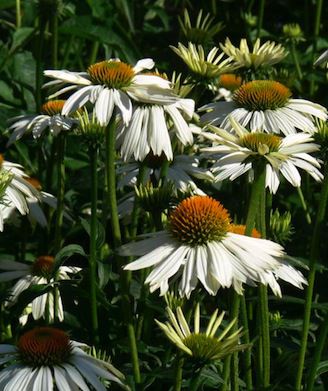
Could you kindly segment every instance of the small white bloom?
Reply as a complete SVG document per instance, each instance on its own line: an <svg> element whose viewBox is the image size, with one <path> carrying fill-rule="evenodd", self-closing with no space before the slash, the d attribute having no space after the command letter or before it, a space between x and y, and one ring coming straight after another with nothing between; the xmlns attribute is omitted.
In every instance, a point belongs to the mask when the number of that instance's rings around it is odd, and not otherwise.
<svg viewBox="0 0 328 391"><path fill-rule="evenodd" d="M66 131L70 129L76 121L72 118L61 115L61 112L65 103L65 100L56 100L45 103L41 108L41 114L37 115L31 115L14 117L10 120L11 124L8 130L13 132L12 133L6 145L9 146L22 137L26 132L32 131L33 137L38 139L47 127L53 135L56 136L62 131Z"/></svg>
<svg viewBox="0 0 328 391"><path fill-rule="evenodd" d="M193 194L204 195L206 194L200 189L192 178L194 178L205 181L214 181L214 176L208 169L199 167L201 161L196 156L188 155L177 155L169 165L166 176L167 180L173 183L176 190L185 193L192 192ZM121 189L125 186L134 187L137 183L137 178L140 166L137 162L122 164L117 170L117 172L121 177L118 183L118 188ZM144 176L144 184L146 184L153 175L158 181L160 178L160 172L161 166L164 160L162 155L158 157L151 154L147 156L145 162L147 167Z"/></svg>
<svg viewBox="0 0 328 391"><path fill-rule="evenodd" d="M177 98L172 89L170 82L158 76L149 74L140 74L141 71L152 69L154 65L153 60L149 59L139 60L135 66L133 67L116 59L109 59L89 66L86 73L78 73L65 70L46 70L44 75L58 80L48 83L47 85L60 85L64 83L70 83L74 85L65 87L51 96L54 97L71 90L77 89L66 102L62 111L62 115L67 115L83 106L89 101L94 105L96 116L101 126L107 125L112 117L115 107L117 107L121 115L124 125L126 125L130 122L132 114L132 103L130 99L145 103L162 104L176 103Z"/></svg>
<svg viewBox="0 0 328 391"><path fill-rule="evenodd" d="M0 231L3 231L3 221L8 215L8 208L12 209L13 206L23 215L29 214L28 199L38 200L39 196L39 192L25 179L27 177L21 165L4 160L3 156L0 153L0 186L1 190L0 209Z"/></svg>
<svg viewBox="0 0 328 391"><path fill-rule="evenodd" d="M51 391L55 389L59 391L79 390L88 391L106 391L103 380L117 383L123 388L128 389L123 383L124 375L109 363L91 356L84 351L87 345L69 339L68 334L61 330L49 327L38 327L27 332L19 338L17 345L0 344L0 365L6 365L0 372L0 389L8 391Z"/></svg>
<svg viewBox="0 0 328 391"><path fill-rule="evenodd" d="M256 40L252 51L250 51L246 39L241 39L239 48L234 46L231 42L229 38L226 38L225 44L219 44L222 50L230 59L235 66L239 67L252 68L256 69L261 66L270 66L277 63L281 61L286 57L288 53L285 49L281 44L277 44L273 42L268 41L261 45L260 43L260 39Z"/></svg>
<svg viewBox="0 0 328 391"><path fill-rule="evenodd" d="M164 105L142 105L134 108L131 120L128 125L122 127L119 138L122 140L121 151L122 156L125 161L129 160L133 155L136 160L144 160L150 152L159 157L163 152L169 161L173 159L173 153L169 131L170 127L183 145L192 144L193 140L192 132L185 119L182 114L184 114L187 120L191 120L194 110L194 101L190 99L181 99L172 104Z"/></svg>
<svg viewBox="0 0 328 391"><path fill-rule="evenodd" d="M9 281L20 278L9 292L9 299L5 302L5 306L9 307L16 303L21 293L33 285L53 285L54 281L53 269L54 265L54 257L50 256L41 256L36 259L32 265L22 263L13 261L0 261L0 268L3 272L0 273L0 282ZM35 298L32 302L32 314L34 319L36 320L46 316L47 302L48 304L50 321L54 321L54 293L52 289L50 291ZM70 279L70 274L75 274L79 272L81 268L70 266L60 266L58 270L57 281ZM62 301L59 294L58 309L58 320L63 321L64 317Z"/></svg>
<svg viewBox="0 0 328 391"><path fill-rule="evenodd" d="M219 54L219 48L213 47L206 57L203 47L200 45L194 45L193 43L189 42L187 47L180 43L179 43L177 48L173 46L170 46L173 51L184 61L192 73L198 78L207 80L211 83L211 79L215 79L223 73L231 72L233 70L237 68L237 66L232 64L232 60L230 58L222 60L224 53Z"/></svg>
<svg viewBox="0 0 328 391"><path fill-rule="evenodd" d="M314 122L314 118L318 118L326 121L328 117L326 108L320 105L304 99L290 99L291 93L289 89L280 83L272 80L256 80L241 85L235 92L231 102L221 102L213 103L203 106L200 110L207 112L201 117L201 121L217 125L230 131L232 127L228 116L232 117L243 126L248 127L252 130L278 134L282 133L286 135L295 133L299 130L313 134L317 130Z"/></svg>
<svg viewBox="0 0 328 391"><path fill-rule="evenodd" d="M280 182L280 173L284 176L286 180L296 187L300 187L301 183L301 178L298 169L302 169L306 171L317 181L321 181L324 175L319 171L320 165L318 160L311 156L309 153L319 150L319 145L312 143L313 139L309 133L302 133L292 134L282 137L272 134L268 134L261 132L251 132L242 126L231 117L231 125L235 133L232 133L220 128L211 127L214 133L208 133L207 136L213 143L212 147L202 149L203 152L209 152L213 154L220 154L220 157L212 167L212 171L216 178L217 182L227 179L233 180L252 169L255 161L258 161L260 157L265 164L266 172L266 187L268 187L271 193L276 193Z"/></svg>
<svg viewBox="0 0 328 391"><path fill-rule="evenodd" d="M232 231L230 217L227 211L218 201L206 196L193 196L182 201L171 213L169 217L168 230L155 233L143 235L143 240L127 244L121 247L120 254L126 256L141 256L139 259L125 266L125 270L136 270L154 266L145 282L150 284L150 291L160 289L162 295L167 292L170 278L175 277L181 277L179 287L180 296L190 297L191 292L195 289L199 279L209 294L215 295L219 289L232 287L241 295L243 283L254 285L260 282L265 283L264 276L279 269L282 264L281 259L284 255L283 247L271 241L237 234Z"/></svg>

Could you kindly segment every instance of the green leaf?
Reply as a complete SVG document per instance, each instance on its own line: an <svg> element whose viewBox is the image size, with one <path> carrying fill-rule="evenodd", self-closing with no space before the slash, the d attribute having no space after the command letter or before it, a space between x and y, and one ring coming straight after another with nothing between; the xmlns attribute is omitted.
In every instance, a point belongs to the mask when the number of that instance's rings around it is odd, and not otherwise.
<svg viewBox="0 0 328 391"><path fill-rule="evenodd" d="M97 249L100 249L103 245L105 242L105 230L102 224L97 220L96 240L96 243ZM81 218L81 223L83 227L89 236L90 236L90 224L88 220Z"/></svg>
<svg viewBox="0 0 328 391"><path fill-rule="evenodd" d="M75 254L80 254L78 255L86 256L86 255L83 248L79 245L75 244L71 244L64 247L56 254L55 259L55 265L54 270L58 269L60 265L62 265L66 260L68 258Z"/></svg>
<svg viewBox="0 0 328 391"><path fill-rule="evenodd" d="M21 47L31 38L35 31L35 29L31 27L21 27L14 32L13 37L13 41L10 50L10 54L12 54L16 51Z"/></svg>

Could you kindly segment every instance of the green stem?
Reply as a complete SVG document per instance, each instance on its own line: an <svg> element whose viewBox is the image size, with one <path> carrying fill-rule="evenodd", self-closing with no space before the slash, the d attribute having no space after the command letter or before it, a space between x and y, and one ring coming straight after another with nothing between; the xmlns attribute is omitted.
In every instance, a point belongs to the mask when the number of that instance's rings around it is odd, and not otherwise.
<svg viewBox="0 0 328 391"><path fill-rule="evenodd" d="M57 155L56 153L57 171L57 199L56 216L54 238L54 254L56 254L60 251L62 244L62 230L64 210L65 181L65 169L64 160L66 139L64 133L60 133L56 140ZM56 320L58 312L59 300L59 292L58 287L54 287L54 320ZM57 276L55 276L55 281L57 280Z"/></svg>
<svg viewBox="0 0 328 391"><path fill-rule="evenodd" d="M257 166L254 171L254 181L252 185L251 193L246 221L245 235L250 236L255 225L256 217L258 217L259 227L262 237L265 237L266 233L265 212L265 201L266 197L265 190L265 166ZM259 298L260 308L259 312L260 316L260 339L259 339L262 361L259 368L260 372L258 375L263 387L268 387L270 383L270 348L269 325L269 319L267 295L267 291L266 287L260 286L259 289Z"/></svg>
<svg viewBox="0 0 328 391"><path fill-rule="evenodd" d="M298 57L296 50L295 42L293 40L291 43L291 52L294 63L297 73L299 80L301 80L303 79L303 75L301 69Z"/></svg>
<svg viewBox="0 0 328 391"><path fill-rule="evenodd" d="M250 348L245 350L243 356L244 368L245 376L246 390L249 391L253 390L252 369L251 350ZM243 328L243 343L250 346L250 337L248 321L247 307L246 303L245 292L241 299L241 308L240 306L241 314L241 321Z"/></svg>
<svg viewBox="0 0 328 391"><path fill-rule="evenodd" d="M21 2L20 0L16 0L16 27L17 29L21 27Z"/></svg>
<svg viewBox="0 0 328 391"><path fill-rule="evenodd" d="M115 147L116 137L116 128L115 117L114 114L106 130L106 187L108 195L108 204L110 213L114 252L121 244L121 234L117 207L116 186L116 178L115 163L116 151ZM120 286L122 294L122 307L127 326L128 337L129 341L131 358L135 383L140 385L141 379L139 365L138 353L134 326L133 321L133 313L129 295L130 281L131 273L122 272L122 266L120 258L117 256L120 275Z"/></svg>
<svg viewBox="0 0 328 391"><path fill-rule="evenodd" d="M305 302L302 333L300 353L295 385L295 390L300 391L302 386L302 380L307 344L307 340L310 326L311 310L315 278L316 268L316 263L320 253L320 243L322 227L325 217L328 198L328 164L326 161L324 171L324 179L322 185L319 204L311 242L310 257L310 269L308 279L308 284L305 295Z"/></svg>
<svg viewBox="0 0 328 391"><path fill-rule="evenodd" d="M302 207L304 211L306 220L309 225L313 224L312 223L312 220L306 203L305 201L301 187L297 187L297 191L301 202Z"/></svg>
<svg viewBox="0 0 328 391"><path fill-rule="evenodd" d="M327 341L328 329L328 315L326 315L322 324L320 332L319 337L315 346L315 350L313 358L311 361L311 364L307 382L307 386L306 390L309 391L313 391L314 387L315 380L316 378L317 368L320 362L322 352Z"/></svg>
<svg viewBox="0 0 328 391"><path fill-rule="evenodd" d="M313 46L312 59L312 64L314 61L317 50L317 43L319 36L320 28L321 16L322 12L323 0L317 0L316 3L316 10L314 28ZM312 96L314 92L315 88L315 81L312 77L312 79L310 83L310 96Z"/></svg>
<svg viewBox="0 0 328 391"><path fill-rule="evenodd" d="M175 381L173 391L179 391L181 390L182 382L182 377L184 360L180 352L179 352L176 359L177 363L175 369Z"/></svg>
<svg viewBox="0 0 328 391"><path fill-rule="evenodd" d="M189 390L192 391L198 391L198 390L201 385L201 376L203 367L198 368L200 369L195 370L195 371L191 379L190 384Z"/></svg>
<svg viewBox="0 0 328 391"><path fill-rule="evenodd" d="M115 142L116 140L116 129L115 116L113 115L111 120L109 124L106 129L106 179L108 198L108 202L110 213L110 217L113 239L115 249L121 245L121 234L118 213L117 207L116 186L115 158L116 156Z"/></svg>
<svg viewBox="0 0 328 391"><path fill-rule="evenodd" d="M223 376L224 382L222 386L221 391L225 391L229 389L229 378L231 381L231 390L238 390L239 377L238 362L238 353L236 352L227 357L224 362L223 372ZM240 302L240 295L233 291L233 296L231 306L230 316L230 320L238 319L239 310ZM231 333L235 332L238 328L238 322L236 322L231 330ZM232 364L232 376L231 373L231 362Z"/></svg>
<svg viewBox="0 0 328 391"><path fill-rule="evenodd" d="M89 60L89 64L92 64L96 62L97 57L99 49L99 41L94 41L94 42L92 46L91 52Z"/></svg>
<svg viewBox="0 0 328 391"><path fill-rule="evenodd" d="M90 284L90 301L91 313L92 335L93 343L98 346L99 343L98 315L97 308L97 246L96 242L97 236L97 212L98 190L98 173L97 169L98 153L98 147L91 144L89 148L90 164L91 188L91 212L90 235L90 247L89 262Z"/></svg>
<svg viewBox="0 0 328 391"><path fill-rule="evenodd" d="M41 107L42 101L42 91L41 89L43 81L43 61L44 61L43 57L44 41L46 22L46 20L44 20L42 12L40 12L39 17L38 38L36 54L36 71L35 75L36 79L35 84L35 94L36 112L39 112Z"/></svg>
<svg viewBox="0 0 328 391"><path fill-rule="evenodd" d="M258 17L257 30L257 38L259 38L261 33L261 31L263 24L264 12L265 4L265 0L260 0L259 7Z"/></svg>
<svg viewBox="0 0 328 391"><path fill-rule="evenodd" d="M50 20L50 30L52 35L51 44L51 62L53 69L57 69L58 67L58 22L57 11L52 13Z"/></svg>

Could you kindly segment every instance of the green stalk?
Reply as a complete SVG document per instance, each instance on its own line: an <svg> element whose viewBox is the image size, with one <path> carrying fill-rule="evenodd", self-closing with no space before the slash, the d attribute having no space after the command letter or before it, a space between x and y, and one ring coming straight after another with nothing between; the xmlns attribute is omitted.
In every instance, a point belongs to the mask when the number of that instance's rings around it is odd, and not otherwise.
<svg viewBox="0 0 328 391"><path fill-rule="evenodd" d="M21 27L21 2L20 0L16 0L16 27L17 29Z"/></svg>
<svg viewBox="0 0 328 391"><path fill-rule="evenodd" d="M40 12L39 17L39 24L38 28L39 32L37 45L36 56L36 71L35 78L36 76L35 85L35 94L36 112L39 112L41 107L42 101L42 94L41 89L43 81L43 68L44 68L43 64L44 60L43 56L44 48L44 39L45 33L46 21L43 16L42 12Z"/></svg>
<svg viewBox="0 0 328 391"><path fill-rule="evenodd" d="M246 390L249 391L253 390L252 370L251 349L246 349L243 354L244 369L245 375ZM250 346L250 336L248 322L247 306L246 303L245 292L241 299L241 305L240 309L241 313L241 323L243 327L243 343Z"/></svg>
<svg viewBox="0 0 328 391"><path fill-rule="evenodd" d="M64 205L65 183L65 168L64 161L65 147L66 141L64 133L60 133L56 140L56 159L57 183L57 199L56 218L54 238L54 251L55 255L61 248L62 242L62 237L61 233L63 221Z"/></svg>
<svg viewBox="0 0 328 391"><path fill-rule="evenodd" d="M317 50L317 43L319 36L320 28L321 16L322 12L323 0L317 0L316 3L316 10L314 28L313 46L312 61L313 64L315 57ZM315 88L315 81L313 78L310 83L310 96L312 96L314 92Z"/></svg>
<svg viewBox="0 0 328 391"><path fill-rule="evenodd" d="M257 38L259 38L261 33L261 31L263 24L264 12L265 4L265 0L260 0L259 7L258 17L257 30Z"/></svg>
<svg viewBox="0 0 328 391"><path fill-rule="evenodd" d="M56 166L57 174L57 199L56 216L54 238L54 254L57 254L61 248L62 244L62 230L64 210L65 181L65 169L64 160L66 139L64 133L60 133L56 140L56 147L57 151L56 158L57 168ZM54 289L54 320L56 320L58 312L59 298L59 292L57 286ZM55 276L55 281L57 280L57 276Z"/></svg>
<svg viewBox="0 0 328 391"><path fill-rule="evenodd" d="M200 386L201 386L201 379L202 369L205 367L201 367L194 371L194 372L190 382L190 391L198 391Z"/></svg>
<svg viewBox="0 0 328 391"><path fill-rule="evenodd" d="M54 10L56 11L52 13L50 20L50 30L52 35L51 44L51 62L53 69L57 69L58 67L58 23L57 10Z"/></svg>
<svg viewBox="0 0 328 391"><path fill-rule="evenodd" d="M255 166L254 181L252 185L251 193L246 221L245 235L250 236L255 225L256 217L258 217L262 237L265 237L266 232L265 215L265 197L266 199L265 190L265 166L260 166L256 167ZM270 347L269 324L268 304L267 297L267 289L263 286L259 286L260 320L260 341L262 361L259 375L263 388L268 387L270 383Z"/></svg>
<svg viewBox="0 0 328 391"><path fill-rule="evenodd" d="M178 352L176 360L177 361L175 369L175 380L174 384L173 391L179 391L181 390L182 382L182 377L183 369L184 359L181 353L179 352Z"/></svg>
<svg viewBox="0 0 328 391"><path fill-rule="evenodd" d="M95 345L99 345L98 311L97 313L97 246L96 242L97 236L97 212L98 190L98 173L97 169L98 153L98 146L90 144L89 148L90 164L91 188L91 212L90 235L90 246L89 263L90 285L90 302L91 314L92 334L92 338Z"/></svg>
<svg viewBox="0 0 328 391"><path fill-rule="evenodd" d="M300 81L303 79L303 75L301 69L298 57L296 50L295 42L296 41L292 40L291 45L291 52L294 63L297 73L298 77Z"/></svg>
<svg viewBox="0 0 328 391"><path fill-rule="evenodd" d="M113 115L106 129L106 179L108 199L108 204L110 213L110 217L113 239L115 249L121 245L121 234L118 213L117 205L116 188L116 180L115 163L116 151L115 147L116 137L116 130L115 115Z"/></svg>
<svg viewBox="0 0 328 391"><path fill-rule="evenodd" d="M326 161L324 171L324 179L322 185L319 204L311 242L310 257L310 267L308 279L308 284L305 295L305 302L302 334L301 343L298 366L295 385L295 390L300 391L302 386L302 379L307 345L307 341L310 325L311 311L313 294L317 261L319 256L320 243L322 228L321 230L325 217L328 198L328 164Z"/></svg>
<svg viewBox="0 0 328 391"><path fill-rule="evenodd" d="M313 391L314 387L315 380L316 378L317 368L320 362L322 352L327 341L328 329L328 315L326 315L322 323L321 329L320 332L319 337L315 346L315 350L313 358L311 361L311 364L307 382L307 386L306 390L309 391Z"/></svg>
<svg viewBox="0 0 328 391"><path fill-rule="evenodd" d="M106 181L106 185L108 196L108 203L110 215L113 240L113 244L114 252L121 244L121 234L117 207L116 186L116 177L115 164L116 150L115 146L116 138L116 130L115 115L113 115L106 129ZM124 312L124 316L127 324L127 328L134 379L136 384L140 384L141 380L139 365L138 353L134 326L133 321L133 315L132 308L129 296L130 280L130 273L123 272L121 260L119 259L118 264L120 276L120 285L122 296L122 308Z"/></svg>
<svg viewBox="0 0 328 391"><path fill-rule="evenodd" d="M223 376L224 382L222 386L221 391L227 391L229 384L229 378L231 381L231 390L239 390L238 382L239 384L238 355L238 351L227 357L224 362L223 372ZM233 291L233 295L232 299L230 315L230 320L238 319L239 310L240 302L240 295ZM235 332L238 328L238 322L236 322L232 328L231 333ZM231 373L231 365L232 367L232 376Z"/></svg>
<svg viewBox="0 0 328 391"><path fill-rule="evenodd" d="M298 187L296 188L301 202L302 207L304 211L306 220L309 225L313 224L312 223L312 220L306 203L305 201L301 187Z"/></svg>

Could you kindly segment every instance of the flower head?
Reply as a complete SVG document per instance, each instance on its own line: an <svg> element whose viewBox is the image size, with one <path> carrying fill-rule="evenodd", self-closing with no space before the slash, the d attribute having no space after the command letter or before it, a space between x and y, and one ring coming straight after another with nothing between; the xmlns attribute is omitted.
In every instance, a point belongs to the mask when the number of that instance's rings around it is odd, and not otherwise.
<svg viewBox="0 0 328 391"><path fill-rule="evenodd" d="M65 92L77 89L66 102L62 111L62 115L67 115L83 106L89 101L94 104L95 114L101 126L106 126L115 113L115 108L117 108L125 126L131 121L132 111L132 103L130 98L136 101L146 103L163 104L175 103L178 99L171 89L170 82L156 75L150 74L139 74L144 70L153 69L154 63L152 59L145 59L138 61L134 67L117 59L110 59L93 64L88 67L87 72L80 73L63 70L46 70L44 75L56 79L46 85L61 85L64 83L70 83L71 85L63 88L51 96L57 96Z"/></svg>
<svg viewBox="0 0 328 391"><path fill-rule="evenodd" d="M40 114L36 115L25 115L12 118L10 121L11 124L8 130L12 132L7 144L8 147L13 143L21 138L26 132L32 131L33 137L36 138L40 137L47 127L53 135L56 136L62 131L66 131L72 128L75 122L74 118L70 117L66 117L61 114L63 108L65 104L65 100L52 100L43 104L40 111Z"/></svg>
<svg viewBox="0 0 328 391"><path fill-rule="evenodd" d="M191 331L183 313L181 307L177 307L176 316L171 309L167 306L167 314L170 322L163 323L156 320L156 322L163 331L170 341L174 343L177 347L192 358L205 364L217 361L222 359L226 356L236 351L245 349L248 346L239 344L239 339L241 335L241 328L228 335L229 332L236 322L236 318L232 321L218 334L218 330L222 323L225 313L218 314L218 309L213 313L209 321L205 331L201 331L200 326L200 307L198 302L194 314L194 330Z"/></svg>
<svg viewBox="0 0 328 391"><path fill-rule="evenodd" d="M203 17L203 10L199 11L195 25L193 26L191 22L189 14L187 8L184 11L184 17L183 21L179 16L179 23L183 34L186 40L196 44L206 45L212 43L214 36L223 29L223 22L213 23L215 18L210 16L209 12Z"/></svg>
<svg viewBox="0 0 328 391"><path fill-rule="evenodd" d="M75 390L80 389L86 391L101 391L106 390L101 380L112 381L123 387L124 376L109 363L90 356L84 350L87 345L71 340L66 332L52 327L38 327L24 333L19 339L16 346L3 344L0 345L0 363L7 366L0 371L0 388L9 391L27 391L32 389L36 391L53 391L55 386L59 391Z"/></svg>
<svg viewBox="0 0 328 391"><path fill-rule="evenodd" d="M242 126L247 126L253 131L261 131L271 133L282 133L286 135L296 133L297 129L313 134L316 129L313 118L327 119L327 110L321 105L302 99L292 99L290 90L281 83L271 80L255 80L242 85L235 91L231 102L221 102L209 104L200 109L208 112L201 117L202 121L218 125L224 129L231 130L232 126L229 117L233 117L236 121L240 122Z"/></svg>
<svg viewBox="0 0 328 391"><path fill-rule="evenodd" d="M122 255L129 256L135 255L141 257L126 266L126 270L137 270L152 266L154 267L145 282L150 284L150 291L160 289L162 295L168 291L170 278L181 278L179 288L180 296L189 296L197 285L199 279L208 293L215 295L220 287L227 288L231 286L240 294L242 293L242 283L253 285L264 280L263 276L278 269L282 263L281 259L284 255L283 248L279 245L268 240L250 237L234 233L228 211L217 201L207 196L192 196L182 201L169 215L167 230L151 234L143 235L141 241L127 244L121 247L120 251Z"/></svg>
<svg viewBox="0 0 328 391"><path fill-rule="evenodd" d="M0 268L3 272L0 273L0 282L9 281L19 279L9 292L9 299L5 302L5 306L9 307L16 303L21 293L26 290L35 285L53 285L55 281L55 260L54 256L45 255L37 257L31 265L14 261L0 261ZM47 306L48 302L50 320L54 320L54 293L52 289L48 292L41 295L32 300L32 316L36 320L46 316ZM69 266L60 266L57 272L57 281L66 280L70 280L70 274L77 274L81 269L77 267ZM58 320L63 321L64 317L62 301L59 294L58 309Z"/></svg>
<svg viewBox="0 0 328 391"><path fill-rule="evenodd" d="M266 185L272 193L276 193L280 182L279 176L282 174L286 180L296 187L301 186L301 177L298 170L300 168L306 171L317 181L321 181L324 177L319 170L320 166L318 160L311 156L309 153L319 150L319 145L312 143L313 139L310 134L304 133L291 134L284 137L279 136L256 131L252 133L242 126L231 117L230 120L235 134L229 132L224 129L217 128L212 126L213 133L208 133L207 136L213 143L212 147L204 148L201 150L215 154L221 154L217 161L212 167L212 171L217 181L221 181L228 178L232 180L249 171L260 161L265 165L266 173Z"/></svg>
<svg viewBox="0 0 328 391"><path fill-rule="evenodd" d="M286 57L287 53L285 49L281 44L277 44L273 42L268 41L261 45L260 38L256 40L251 52L248 45L246 39L241 39L239 48L232 44L229 38L226 38L225 44L219 44L222 50L232 61L235 66L239 67L250 68L254 68L255 70L261 66L270 66L277 63L281 61Z"/></svg>
<svg viewBox="0 0 328 391"><path fill-rule="evenodd" d="M28 199L39 200L39 192L26 180L27 174L23 171L23 167L21 165L4 160L3 155L0 154L0 180L1 182L0 187L1 191L0 208L0 231L3 231L3 222L8 216L13 207L17 209L23 216L29 213Z"/></svg>
<svg viewBox="0 0 328 391"><path fill-rule="evenodd" d="M132 156L137 160L144 160L149 153L159 156L164 153L168 160L173 160L173 154L170 135L175 134L179 140L184 145L193 144L193 135L191 130L186 121L191 119L194 112L194 108L195 102L191 99L181 99L175 103L166 105L154 104L144 104L136 106L133 111L130 123L122 127L119 138L121 141L121 152L122 156L125 161L129 160Z"/></svg>
<svg viewBox="0 0 328 391"><path fill-rule="evenodd" d="M219 48L215 47L205 56L204 48L200 45L195 45L189 42L187 47L180 43L179 43L177 48L173 46L170 46L171 48L186 64L195 77L202 80L210 81L219 77L223 73L227 73L231 71L237 67L231 65L231 59L226 59L221 62L224 53L218 54Z"/></svg>

